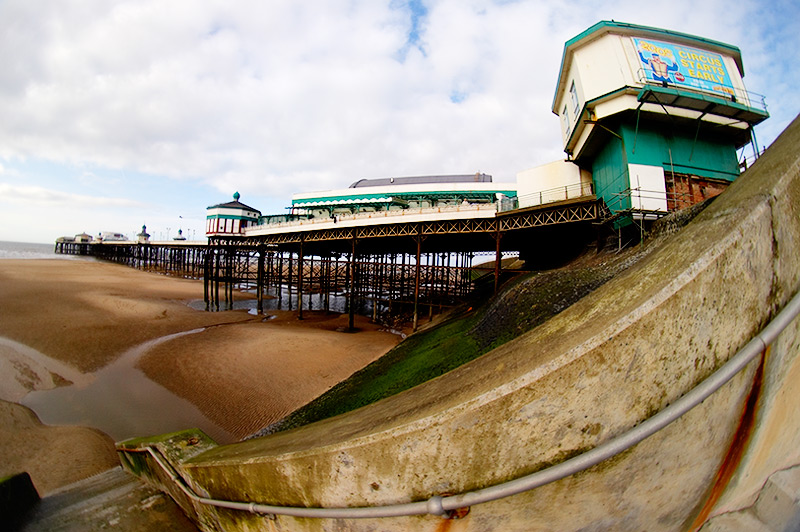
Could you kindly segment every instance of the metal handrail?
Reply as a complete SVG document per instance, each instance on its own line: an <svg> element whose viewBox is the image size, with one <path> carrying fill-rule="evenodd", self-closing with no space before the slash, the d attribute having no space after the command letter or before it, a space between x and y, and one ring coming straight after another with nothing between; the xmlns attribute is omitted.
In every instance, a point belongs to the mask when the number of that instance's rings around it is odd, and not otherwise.
<svg viewBox="0 0 800 532"><path fill-rule="evenodd" d="M493 203L472 203L453 205L442 205L431 207L422 207L391 210L372 211L337 215L330 217L309 218L309 219L270 223L247 227L248 232L259 230L296 227L307 225L318 225L336 222L367 220L377 218L391 218L418 215L463 212L498 211L498 202Z"/></svg>
<svg viewBox="0 0 800 532"><path fill-rule="evenodd" d="M582 454L558 464L514 480L471 492L448 496L434 496L424 501L383 506L322 508L277 506L250 502L227 501L199 496L188 485L160 455L152 446L141 449L125 449L122 451L149 453L170 478L190 499L202 504L258 514L316 518L376 518L421 515L445 515L452 511L518 494L567 477L591 467L628 449L662 429L699 404L720 388L767 348L788 325L800 314L800 292L798 292L779 314L725 364L690 391L656 414L622 434Z"/></svg>
<svg viewBox="0 0 800 532"><path fill-rule="evenodd" d="M638 199L641 203L641 199L662 199L668 202L679 203L690 203L691 194L686 192L650 190L637 187L635 188L628 188L620 192L609 194L614 198L606 204L611 209L617 211L623 210L630 211L637 211L643 209L637 209L633 207L625 208L620 207L626 199L633 205L634 199ZM665 210L664 214L668 214Z"/></svg>
<svg viewBox="0 0 800 532"><path fill-rule="evenodd" d="M534 192L518 196L518 200L534 200L538 198L538 202L534 205L543 205L549 203L594 195L593 182L580 182L539 191Z"/></svg>
<svg viewBox="0 0 800 532"><path fill-rule="evenodd" d="M669 83L667 87L707 95L730 101L732 103L738 103L748 107L766 112L767 111L766 98L764 95L736 87L730 86L724 87L731 92L725 92L710 90L692 86L684 83ZM647 73L648 69L639 68L637 71L638 82L644 85L664 86L662 83L648 78Z"/></svg>

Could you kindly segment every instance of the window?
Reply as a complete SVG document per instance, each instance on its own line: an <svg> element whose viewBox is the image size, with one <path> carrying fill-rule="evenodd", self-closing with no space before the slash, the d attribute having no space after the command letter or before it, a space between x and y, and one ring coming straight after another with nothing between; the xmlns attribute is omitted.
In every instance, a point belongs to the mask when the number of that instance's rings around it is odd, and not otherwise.
<svg viewBox="0 0 800 532"><path fill-rule="evenodd" d="M562 113L562 117L564 132L565 137L568 137L570 132L570 124L567 106L565 105Z"/></svg>
<svg viewBox="0 0 800 532"><path fill-rule="evenodd" d="M578 102L578 98L576 86L574 80L573 81L570 88L570 95L572 100L573 106L573 111L577 116L579 107Z"/></svg>

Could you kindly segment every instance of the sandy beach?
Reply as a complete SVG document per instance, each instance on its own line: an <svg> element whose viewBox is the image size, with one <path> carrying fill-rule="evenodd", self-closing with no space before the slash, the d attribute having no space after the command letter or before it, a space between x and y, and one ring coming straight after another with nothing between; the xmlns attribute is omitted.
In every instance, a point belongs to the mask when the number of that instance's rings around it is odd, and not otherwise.
<svg viewBox="0 0 800 532"><path fill-rule="evenodd" d="M31 410L19 404L30 392L67 386L82 387L91 382L102 368L112 365L125 352L144 343L181 332L203 330L170 339L144 351L135 363L149 378L195 405L206 417L236 438L241 438L282 417L385 353L400 341L399 336L381 330L364 318L357 318L357 333L341 332L347 324L347 316L306 311L306 320L298 321L294 312L269 311L270 320L241 310L211 313L190 308L189 302L203 299L203 282L173 278L91 260L0 260L0 451L4 458L0 467L0 476L28 470L41 494L117 465L112 438L93 428L43 425ZM238 298L253 297L237 293Z"/></svg>

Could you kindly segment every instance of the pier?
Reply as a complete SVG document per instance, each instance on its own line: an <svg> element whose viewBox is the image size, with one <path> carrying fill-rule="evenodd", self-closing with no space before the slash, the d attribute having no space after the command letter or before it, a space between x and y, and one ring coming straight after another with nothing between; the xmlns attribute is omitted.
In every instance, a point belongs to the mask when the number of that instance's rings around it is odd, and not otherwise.
<svg viewBox="0 0 800 532"><path fill-rule="evenodd" d="M446 209L377 213L342 219L313 220L298 223L265 225L251 228L243 235L213 235L205 242L178 241L148 242L56 242L56 253L92 256L146 271L204 280L204 299L207 311L232 310L235 289L255 292L258 312L263 312L265 297L287 298L288 308L297 311L299 320L307 310L331 310L332 297L344 298L352 329L355 313L391 318L407 316L416 330L420 319L456 305L480 287L493 294L502 279L502 256L518 255L533 264L546 264L555 256L583 246L589 234L593 239L608 210L593 194L579 198L500 213L494 205L476 205ZM487 257L490 269L475 267L477 256Z"/></svg>
<svg viewBox="0 0 800 532"><path fill-rule="evenodd" d="M613 21L598 22L566 42L551 110L559 119L565 159L520 172L515 183L494 184L485 174L358 180L347 189L294 195L291 213L271 224L239 199L207 208L207 241L201 256L207 310L233 308L234 286L255 289L260 310L271 287L296 299L298 318L317 301L324 309L332 298L345 298L352 328L354 312L411 313L414 330L421 318L483 288L484 305L475 309L486 331L499 321L496 302L523 290L522 283L502 286L502 258L514 253L533 271L561 266L613 231L643 235L649 221L700 202L705 210L680 230L665 229L662 242L642 246L647 255L535 327L432 379L328 418L230 445L220 445L197 429L119 442L117 448L123 468L162 489L204 530L502 530L506 531L611 529L646 530L796 529L800 430L795 401L800 364L799 169L800 119L796 119L744 176L738 153L750 144L758 158L754 127L769 117L763 96L745 90L741 50L733 45L677 31ZM720 83L712 83L675 57L702 57L719 66ZM475 331L467 315L457 328L427 331L438 340ZM77 253L131 260L127 255L78 246ZM448 346L443 342L412 354L435 360ZM138 268L143 256L154 257L158 269L176 252L139 252ZM487 255L492 266L482 277L474 265L479 254ZM794 478L784 491L774 486L784 472ZM531 303L511 309L525 319ZM407 375L397 375L389 385L411 383ZM552 190L567 193L550 202Z"/></svg>

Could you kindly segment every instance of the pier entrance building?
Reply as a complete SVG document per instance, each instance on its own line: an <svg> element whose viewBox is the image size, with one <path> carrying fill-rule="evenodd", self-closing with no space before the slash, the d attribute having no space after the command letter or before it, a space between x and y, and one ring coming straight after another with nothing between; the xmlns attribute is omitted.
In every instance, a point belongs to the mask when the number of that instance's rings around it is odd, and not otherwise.
<svg viewBox="0 0 800 532"><path fill-rule="evenodd" d="M679 32L612 21L601 21L566 42L551 110L560 117L563 144L569 163L590 174L597 195L622 222L641 219L686 207L718 194L737 178L746 162L742 149L750 144L756 157L759 151L753 127L769 117L763 96L748 91L743 82L744 68L739 48L729 44Z"/></svg>

